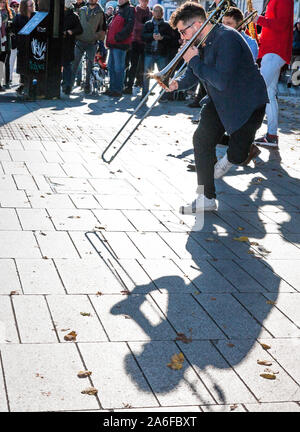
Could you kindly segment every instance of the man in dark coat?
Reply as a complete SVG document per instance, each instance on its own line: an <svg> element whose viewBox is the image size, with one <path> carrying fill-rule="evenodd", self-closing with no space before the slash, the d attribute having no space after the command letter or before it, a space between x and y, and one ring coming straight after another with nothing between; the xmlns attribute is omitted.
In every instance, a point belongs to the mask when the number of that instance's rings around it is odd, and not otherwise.
<svg viewBox="0 0 300 432"><path fill-rule="evenodd" d="M62 74L62 88L65 94L69 95L71 91L72 69L72 62L74 59L75 36L80 35L83 31L78 15L74 12L73 7L74 0L65 0L64 15L63 41L62 58L63 73Z"/></svg>
<svg viewBox="0 0 300 432"><path fill-rule="evenodd" d="M214 179L221 178L235 164L245 164L251 155L252 144L257 129L261 126L265 111L265 106L268 101L266 86L245 40L237 31L229 27L219 24L214 27L209 23L200 32L198 36L198 44L203 37L207 38L199 49L194 45L188 47L183 56L188 65L184 75L170 83L169 90L181 90L193 87L200 79L206 87L208 97L200 112L200 118L198 127L193 136L193 140L197 177L197 197L191 204L180 207L180 213L187 214L194 214L217 209L215 184ZM206 13L201 5L191 2L186 2L171 15L170 23L172 27L177 29L185 41L189 41L201 28L206 19ZM216 153L216 146L220 141L225 131L230 135L228 149L224 157L215 163Z"/></svg>

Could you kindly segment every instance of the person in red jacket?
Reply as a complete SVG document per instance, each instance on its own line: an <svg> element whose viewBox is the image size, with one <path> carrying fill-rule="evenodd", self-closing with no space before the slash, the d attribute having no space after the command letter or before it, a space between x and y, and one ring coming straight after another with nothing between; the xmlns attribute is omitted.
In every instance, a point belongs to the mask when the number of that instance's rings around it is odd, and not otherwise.
<svg viewBox="0 0 300 432"><path fill-rule="evenodd" d="M293 28L293 8L294 10L293 0L271 0L267 3L267 7L265 16L259 16L253 21L262 27L260 39L260 45L258 57L261 61L261 73L265 80L267 87L269 100L266 109L268 127L267 134L263 137L255 140L255 144L270 148L278 148L278 137L277 133L278 125L278 106L276 98L277 86L281 69L284 64L289 64L291 60L292 50Z"/></svg>

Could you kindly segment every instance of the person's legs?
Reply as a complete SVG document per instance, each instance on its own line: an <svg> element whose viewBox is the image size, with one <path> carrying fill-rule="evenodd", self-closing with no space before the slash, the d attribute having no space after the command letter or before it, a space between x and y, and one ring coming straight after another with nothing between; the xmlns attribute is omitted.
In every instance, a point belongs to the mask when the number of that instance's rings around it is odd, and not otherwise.
<svg viewBox="0 0 300 432"><path fill-rule="evenodd" d="M85 83L85 89L86 89L90 88L90 80L92 68L94 64L94 60L97 48L97 44L96 43L94 44L87 44L86 48L87 62L86 78Z"/></svg>
<svg viewBox="0 0 300 432"><path fill-rule="evenodd" d="M155 58L158 69L160 72L168 63L168 57L159 55ZM167 102L168 98L168 94L166 91L160 99L160 102Z"/></svg>
<svg viewBox="0 0 300 432"><path fill-rule="evenodd" d="M77 73L78 68L85 51L85 49L84 45L81 41L77 41L75 46L74 53L74 59L72 65L72 71L71 86L73 87L74 85L75 77Z"/></svg>
<svg viewBox="0 0 300 432"><path fill-rule="evenodd" d="M10 49L7 53L7 54L5 62L5 85L8 89L10 86L10 61L11 51Z"/></svg>
<svg viewBox="0 0 300 432"><path fill-rule="evenodd" d="M241 128L234 132L229 136L228 149L225 155L215 164L214 171L214 178L220 178L229 171L233 164L239 164L246 165L249 161L260 153L259 149L253 144L253 142L256 132L261 127L265 112L265 104L254 111L247 121Z"/></svg>
<svg viewBox="0 0 300 432"><path fill-rule="evenodd" d="M126 51L124 50L119 49L115 49L115 72L116 78L115 83L115 87L114 91L121 94L123 90L124 81L125 75L125 65Z"/></svg>
<svg viewBox="0 0 300 432"><path fill-rule="evenodd" d="M130 67L128 73L128 79L126 87L128 88L128 93L130 89L131 90L134 83L134 80L136 75L139 58L140 54L138 48L139 43L134 42L133 41L132 46L130 53Z"/></svg>
<svg viewBox="0 0 300 432"><path fill-rule="evenodd" d="M154 64L154 56L150 54L146 53L145 55L144 64L144 77L143 84L142 97L143 97L148 93L149 89L149 82L150 80L148 76L153 70Z"/></svg>
<svg viewBox="0 0 300 432"><path fill-rule="evenodd" d="M138 58L138 62L135 77L136 78L135 83L136 86L141 87L143 86L144 70L144 44L138 44L139 47L137 51L139 55Z"/></svg>
<svg viewBox="0 0 300 432"><path fill-rule="evenodd" d="M63 75L62 73L63 79L63 83L62 83L64 90L65 94L70 94L71 88L72 70L72 62L67 62L63 64Z"/></svg>
<svg viewBox="0 0 300 432"><path fill-rule="evenodd" d="M278 105L276 96L277 92L277 86L281 68L285 63L283 59L279 56L277 54L269 53L262 58L260 71L266 83L269 98L269 102L266 106L266 113L268 125L268 132L266 138L261 138L255 141L258 144L264 144L272 146L277 147L278 143L277 135L278 123Z"/></svg>
<svg viewBox="0 0 300 432"><path fill-rule="evenodd" d="M10 81L12 81L14 69L16 60L17 52L17 48L11 50L10 63Z"/></svg>
<svg viewBox="0 0 300 432"><path fill-rule="evenodd" d="M116 80L115 75L115 50L114 48L110 48L109 51L108 64L107 64L109 75L109 91L115 91L115 85L116 87L115 80Z"/></svg>
<svg viewBox="0 0 300 432"><path fill-rule="evenodd" d="M194 152L198 186L204 186L204 195L210 199L216 197L214 181L214 166L216 158L216 146L224 133L224 127L221 122L215 108L214 104L210 101L202 107L200 114L200 118L198 126L194 134L193 139Z"/></svg>

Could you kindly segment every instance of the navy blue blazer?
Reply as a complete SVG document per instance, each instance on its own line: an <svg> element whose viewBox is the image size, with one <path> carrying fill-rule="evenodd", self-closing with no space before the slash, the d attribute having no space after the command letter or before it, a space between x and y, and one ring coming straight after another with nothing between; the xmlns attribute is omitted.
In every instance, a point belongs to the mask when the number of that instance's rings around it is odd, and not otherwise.
<svg viewBox="0 0 300 432"><path fill-rule="evenodd" d="M265 82L253 58L250 48L241 35L234 29L218 24L212 31L208 37L204 47L200 50L201 55L193 57L190 61L185 73L178 80L179 90L184 90L193 87L200 79L206 88L208 95L213 102L222 123L226 131L231 134L242 127L247 121L255 110L268 102L268 97Z"/></svg>

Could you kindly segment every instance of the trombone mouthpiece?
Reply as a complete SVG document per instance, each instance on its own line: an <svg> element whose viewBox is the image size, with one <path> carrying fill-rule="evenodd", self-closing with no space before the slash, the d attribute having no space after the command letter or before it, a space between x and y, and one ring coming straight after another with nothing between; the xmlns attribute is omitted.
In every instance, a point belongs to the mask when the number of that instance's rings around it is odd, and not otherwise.
<svg viewBox="0 0 300 432"><path fill-rule="evenodd" d="M169 80L169 76L168 75L164 75L160 73L149 73L148 75L150 79L155 79L160 86L164 89L168 89Z"/></svg>

